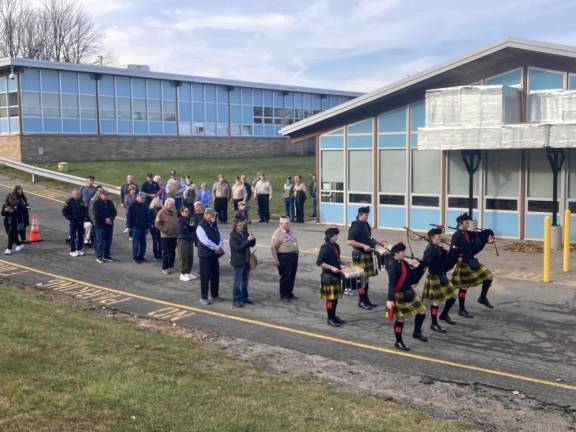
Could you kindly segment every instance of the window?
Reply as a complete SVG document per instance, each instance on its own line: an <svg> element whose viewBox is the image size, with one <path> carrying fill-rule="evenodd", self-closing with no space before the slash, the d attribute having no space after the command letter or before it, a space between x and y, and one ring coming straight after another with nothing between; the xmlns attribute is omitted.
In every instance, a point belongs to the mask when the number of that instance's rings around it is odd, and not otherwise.
<svg viewBox="0 0 576 432"><path fill-rule="evenodd" d="M30 92L26 91L22 93L22 110L24 116L31 116L40 117L41 113L40 92Z"/></svg>
<svg viewBox="0 0 576 432"><path fill-rule="evenodd" d="M380 150L379 161L380 169L379 192L398 193L404 194L406 191L406 162L405 160L406 154L405 150Z"/></svg>
<svg viewBox="0 0 576 432"><path fill-rule="evenodd" d="M348 190L356 192L372 192L372 152L367 150L354 150L348 152Z"/></svg>
<svg viewBox="0 0 576 432"><path fill-rule="evenodd" d="M67 118L79 118L79 106L78 95L68 94L62 94L62 117Z"/></svg>
<svg viewBox="0 0 576 432"><path fill-rule="evenodd" d="M424 151L412 150L412 192L416 194L440 194L441 172L441 151Z"/></svg>
<svg viewBox="0 0 576 432"><path fill-rule="evenodd" d="M541 90L558 89L564 89L564 80L565 74L561 72L552 71L534 68L529 68L528 73L528 90L531 91Z"/></svg>
<svg viewBox="0 0 576 432"><path fill-rule="evenodd" d="M96 119L96 96L88 95L80 95L80 116L83 118Z"/></svg>
<svg viewBox="0 0 576 432"><path fill-rule="evenodd" d="M469 176L459 151L452 151L448 153L448 194L455 195L463 195L468 196L469 192ZM479 173L477 170L474 176L474 194L478 194L478 179Z"/></svg>
<svg viewBox="0 0 576 432"><path fill-rule="evenodd" d="M486 183L486 194L493 197L500 196L504 196L517 197L519 193L519 172L521 155L520 151L512 150L500 150L498 151L488 152L486 155L487 162Z"/></svg>
<svg viewBox="0 0 576 432"><path fill-rule="evenodd" d="M344 188L344 151L321 151L321 182L320 186L321 192L321 202L332 203L344 203L344 196L343 192Z"/></svg>
<svg viewBox="0 0 576 432"><path fill-rule="evenodd" d="M485 82L486 85L505 85L509 86L518 85L522 84L522 69L517 69L512 71L497 75L486 79Z"/></svg>
<svg viewBox="0 0 576 432"><path fill-rule="evenodd" d="M568 177L569 175L568 198L571 199L576 199L576 149L571 149L568 154L569 168L569 172Z"/></svg>
<svg viewBox="0 0 576 432"><path fill-rule="evenodd" d="M546 154L545 150L528 150L528 197L537 198L552 198L552 192L553 180L552 172Z"/></svg>
<svg viewBox="0 0 576 432"><path fill-rule="evenodd" d="M60 117L60 97L58 93L42 93L42 101L43 109L42 109L44 117Z"/></svg>

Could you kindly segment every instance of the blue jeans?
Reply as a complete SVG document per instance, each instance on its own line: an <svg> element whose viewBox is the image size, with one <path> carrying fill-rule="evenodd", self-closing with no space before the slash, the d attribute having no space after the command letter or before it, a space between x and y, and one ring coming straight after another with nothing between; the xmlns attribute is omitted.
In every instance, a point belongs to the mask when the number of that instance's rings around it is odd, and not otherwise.
<svg viewBox="0 0 576 432"><path fill-rule="evenodd" d="M134 259L139 259L144 258L146 252L146 248L147 244L146 241L147 229L137 228L132 228L132 253Z"/></svg>
<svg viewBox="0 0 576 432"><path fill-rule="evenodd" d="M312 199L312 217L315 218L317 217L317 199L318 198L314 197Z"/></svg>
<svg viewBox="0 0 576 432"><path fill-rule="evenodd" d="M72 252L82 250L83 246L84 234L84 224L81 222L74 222L70 221L69 226L70 250Z"/></svg>
<svg viewBox="0 0 576 432"><path fill-rule="evenodd" d="M152 239L153 249L153 254L155 259L161 259L162 257L162 253L161 240L160 231L154 227L153 226L150 230L151 235Z"/></svg>
<svg viewBox="0 0 576 432"><path fill-rule="evenodd" d="M285 216L287 216L291 221L293 220L295 216L294 199L292 198L284 198L285 210Z"/></svg>
<svg viewBox="0 0 576 432"><path fill-rule="evenodd" d="M175 202L175 206L177 210L178 214L183 204L183 198L174 198Z"/></svg>
<svg viewBox="0 0 576 432"><path fill-rule="evenodd" d="M108 225L104 227L97 227L95 230L95 250L97 258L110 258L110 253L113 234L113 225Z"/></svg>
<svg viewBox="0 0 576 432"><path fill-rule="evenodd" d="M248 283L250 268L248 264L241 266L234 266L234 276L233 299L233 303L236 304L241 303L248 299Z"/></svg>

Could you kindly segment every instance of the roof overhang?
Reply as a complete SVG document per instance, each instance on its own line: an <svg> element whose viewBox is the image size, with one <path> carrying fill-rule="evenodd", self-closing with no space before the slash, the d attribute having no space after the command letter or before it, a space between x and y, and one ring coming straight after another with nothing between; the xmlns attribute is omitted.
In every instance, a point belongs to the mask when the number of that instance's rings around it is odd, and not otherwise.
<svg viewBox="0 0 576 432"><path fill-rule="evenodd" d="M365 94L345 103L286 127L279 132L294 137L332 130L346 124L359 121L382 112L424 99L426 90L430 89L470 84L489 76L496 75L519 67L530 66L576 72L576 47L512 38L500 42L414 75L372 92Z"/></svg>

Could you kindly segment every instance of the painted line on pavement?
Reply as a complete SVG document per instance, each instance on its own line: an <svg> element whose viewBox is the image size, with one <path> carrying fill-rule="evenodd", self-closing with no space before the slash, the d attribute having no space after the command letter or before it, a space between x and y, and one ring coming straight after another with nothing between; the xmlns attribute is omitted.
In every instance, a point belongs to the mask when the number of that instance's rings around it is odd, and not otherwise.
<svg viewBox="0 0 576 432"><path fill-rule="evenodd" d="M196 313L243 323L287 333L362 349L379 352L434 364L496 376L508 378L513 380L542 385L576 392L576 385L562 383L477 366L410 353L402 352L376 345L359 342L298 329L239 316L200 308L157 299L82 281L48 272L24 265L6 261L0 259L0 263L12 266L35 273L76 283L118 294L175 308L187 310Z"/></svg>

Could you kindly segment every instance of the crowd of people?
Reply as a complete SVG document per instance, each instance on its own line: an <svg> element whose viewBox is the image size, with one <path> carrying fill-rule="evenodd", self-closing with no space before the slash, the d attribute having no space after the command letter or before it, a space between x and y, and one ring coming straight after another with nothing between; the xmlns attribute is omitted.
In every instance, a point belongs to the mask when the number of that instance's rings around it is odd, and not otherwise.
<svg viewBox="0 0 576 432"><path fill-rule="evenodd" d="M173 274L178 266L181 281L188 282L200 278L201 303L207 305L220 300L220 260L226 253L224 235L218 224L227 223L228 200L232 200L234 208L233 223L229 237L230 263L234 272L232 303L235 308L253 303L249 295L249 274L258 264L252 249L256 246L256 237L250 230L249 204L253 194L257 198L260 221L267 224L270 218L268 205L272 195L272 187L262 172L253 183L247 183L244 176L239 176L231 187L221 174L210 192L203 183L198 190L190 177L182 179L173 170L165 186L160 177L150 173L143 184L138 186L130 174L121 188L121 206L125 208L126 220L124 230L132 241L132 258L136 264L146 263L148 232L152 241L153 260L161 261L162 274ZM337 305L344 295L343 264L353 264L362 270L362 281L358 291L358 306L366 311L379 307L369 299L369 280L378 274L380 266L375 254L378 248L386 250L384 267L388 273L387 318L394 321L395 348L409 351L402 337L404 321L415 316L414 338L424 342L429 341L422 331L428 302L432 319L431 331L446 333L439 320L451 325L456 324L448 314L458 298L460 317L473 318L465 306L466 292L471 286L483 285L478 302L489 308L493 308L486 296L493 280L492 272L477 260L476 256L486 244L495 240L492 230L474 231L467 213L457 217L458 228L452 237L449 251L442 247L444 231L439 226L426 233L429 244L421 260L407 260L405 254L406 246L401 242L389 247L385 241L374 239L368 219L370 209L362 206L348 231L347 243L353 250L351 263L344 263L338 243L339 228L331 227L325 231L325 242L320 248L316 263L321 268L320 297L326 301L327 325L339 327L347 323L336 314ZM62 215L68 220L70 253L72 257L84 256L86 246L93 246L97 263L102 264L114 261L111 251L117 209L105 189L95 184L95 178L89 175L84 186L71 192L62 209ZM294 293L299 257L299 243L290 223L303 221L303 203L306 198L306 188L300 176L295 176L293 184L291 178L286 179L284 194L287 215L279 218L279 223L270 240L270 252L279 275L279 296L281 301L288 303L299 299ZM6 198L1 210L9 243L5 255L22 250L29 221L29 204L21 187L17 186ZM413 288L428 269L422 297L417 295ZM192 272L195 248L199 261L199 274ZM316 185L314 180L309 192L314 199ZM444 310L439 314L440 305L445 302ZM454 268L450 279L446 274Z"/></svg>

